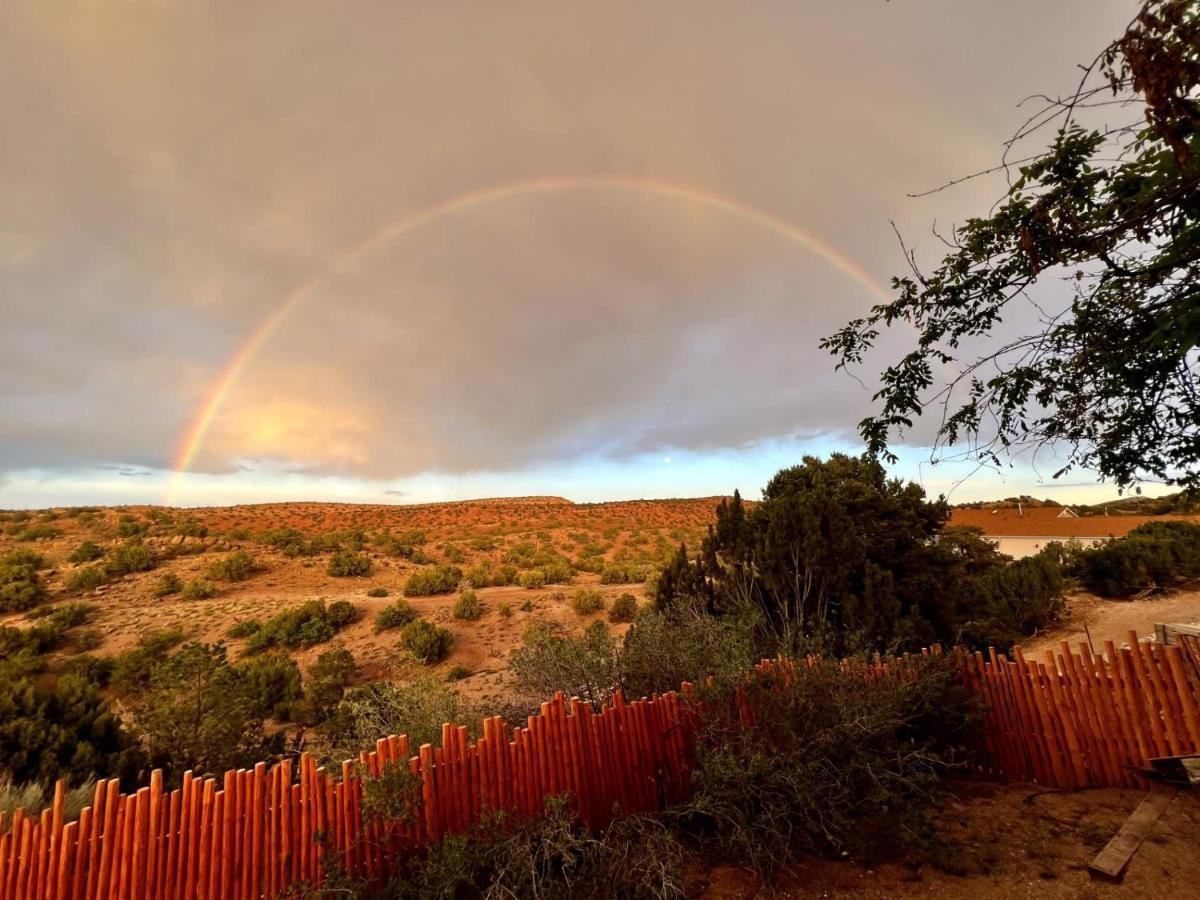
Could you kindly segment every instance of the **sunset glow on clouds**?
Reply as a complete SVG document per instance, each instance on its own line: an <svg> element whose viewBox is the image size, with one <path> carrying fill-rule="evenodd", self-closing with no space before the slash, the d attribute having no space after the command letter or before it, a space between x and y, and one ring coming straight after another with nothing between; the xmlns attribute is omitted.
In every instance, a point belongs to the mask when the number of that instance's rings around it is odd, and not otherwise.
<svg viewBox="0 0 1200 900"><path fill-rule="evenodd" d="M218 503L295 498L403 502L501 494L560 493L577 500L753 491L801 453L851 450L872 391L832 368L817 339L877 300L903 263L889 218L930 258L939 251L927 228L979 210L999 189L988 180L918 201L905 195L994 163L1001 142L1021 120L1020 97L1057 89L1129 16L1127 3L1090 0L831 4L440 4L17 2L0 8L0 89L7 125L0 151L0 506L106 502ZM1002 481L960 465L929 473L914 446L898 471L965 498L1039 490L1037 473L1025 464Z"/></svg>

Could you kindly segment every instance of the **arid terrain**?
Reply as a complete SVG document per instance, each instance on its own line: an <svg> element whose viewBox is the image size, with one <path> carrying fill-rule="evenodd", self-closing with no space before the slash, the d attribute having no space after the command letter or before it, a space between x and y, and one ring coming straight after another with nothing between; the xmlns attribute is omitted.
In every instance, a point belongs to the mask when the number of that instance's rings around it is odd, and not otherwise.
<svg viewBox="0 0 1200 900"><path fill-rule="evenodd" d="M459 682L466 696L484 703L501 699L507 656L529 624L539 620L577 629L604 613L583 617L573 611L570 598L582 586L596 587L610 599L626 591L643 600L644 580L601 584L601 571L616 564L649 573L683 542L696 546L710 521L717 499L638 501L586 505L555 498L535 497L405 506L370 506L324 503L295 503L176 510L148 507L62 509L30 513L8 513L0 545L0 555L26 549L45 557L49 567L42 572L53 603L81 599L97 604L92 652L104 656L127 649L148 632L179 626L187 637L208 642L225 640L236 657L245 642L226 636L231 626L244 619L263 619L310 600L349 600L360 614L356 622L341 630L333 641L293 652L302 668L330 646L343 646L354 654L362 681L378 678L400 654L395 630L376 635L372 624L377 611L404 594L404 582L414 570L432 564L453 564L467 572L478 563L530 562L552 558L576 567L570 582L533 589L512 585L480 588L483 615L476 621L457 621L450 614L458 593L407 597L418 614L454 633L454 647L434 671L444 674L460 666L472 673ZM69 590L72 573L88 564L69 562L70 553L87 540L106 552L132 540L145 544L155 556L153 569L119 576L91 590ZM373 571L366 577L333 577L326 572L331 550L293 556L272 547L263 536L292 528L308 539L355 546L372 559ZM251 555L260 569L245 581L227 582L207 577L212 564L241 549ZM162 577L173 574L183 583L206 578L217 591L209 598L189 600L177 593L156 596ZM414 551L411 558L395 555L378 543L382 535L401 536ZM28 621L22 612L0 617L0 624L20 625ZM510 618L498 614L501 603L511 606ZM368 597L371 589L384 589L388 596Z"/></svg>

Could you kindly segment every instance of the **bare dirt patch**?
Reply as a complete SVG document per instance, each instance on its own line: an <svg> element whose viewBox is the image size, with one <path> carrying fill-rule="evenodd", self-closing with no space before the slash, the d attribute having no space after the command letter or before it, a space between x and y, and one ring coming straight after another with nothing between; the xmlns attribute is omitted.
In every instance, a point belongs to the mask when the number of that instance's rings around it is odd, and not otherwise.
<svg viewBox="0 0 1200 900"><path fill-rule="evenodd" d="M1080 592L1068 597L1068 612L1061 626L1053 631L1022 642L1021 647L1025 653L1039 653L1047 649L1057 649L1060 641L1067 640L1074 649L1079 642L1087 642L1089 633L1093 646L1101 651L1105 641L1110 640L1119 646L1127 641L1128 631L1136 631L1141 639L1153 637L1155 623L1169 623L1186 624L1200 621L1200 590L1177 592L1166 596L1132 600L1112 600L1101 598L1086 592Z"/></svg>

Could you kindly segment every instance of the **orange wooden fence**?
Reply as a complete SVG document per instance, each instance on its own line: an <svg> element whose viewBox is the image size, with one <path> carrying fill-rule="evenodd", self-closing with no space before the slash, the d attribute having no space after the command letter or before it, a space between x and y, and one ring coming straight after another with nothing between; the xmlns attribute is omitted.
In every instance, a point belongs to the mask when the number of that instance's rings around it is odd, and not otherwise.
<svg viewBox="0 0 1200 900"><path fill-rule="evenodd" d="M1129 646L1117 649L1112 642L1105 642L1103 654L1094 653L1085 642L1073 653L1065 641L1058 652L1046 651L1041 662L1026 658L1018 649L1015 661L993 653L972 655L963 669L967 680L982 694L988 709L979 738L982 768L1014 780L1033 781L1056 787L1138 786L1143 783L1133 769L1144 766L1150 758L1200 753L1200 674L1178 647L1139 643L1135 632L1128 633Z"/></svg>
<svg viewBox="0 0 1200 900"><path fill-rule="evenodd" d="M74 823L62 823L63 785L58 784L53 805L35 819L17 812L11 823L0 822L0 899L77 900L81 898L170 898L174 900L274 897L290 884L322 881L324 852L337 852L341 866L356 876L385 877L394 856L445 834L465 831L490 809L530 816L541 810L546 797L567 794L582 819L593 827L605 825L615 811L655 811L688 795L686 715L675 692L626 704L620 695L597 715L589 705L558 695L522 728L511 729L500 718L485 719L482 738L469 742L465 727L444 725L441 748L425 744L412 757L406 736L378 740L375 750L343 763L339 773L325 772L305 753L294 770L292 761L225 773L221 782L184 775L181 789L165 792L160 771L153 774L150 785L131 795L121 794L115 781L99 782L94 801ZM385 775L389 766L403 766L419 779L421 800L409 822L386 822L364 813L364 778Z"/></svg>
<svg viewBox="0 0 1200 900"><path fill-rule="evenodd" d="M567 794L583 820L594 828L605 825L616 811L654 811L688 796L693 716L675 692L630 703L619 696L598 714L587 704L557 696L522 728L511 729L500 718L485 719L480 740L468 741L465 727L444 725L441 746L422 745L413 756L406 737L389 736L333 773L317 767L312 756L226 773L221 781L185 774L181 788L165 792L160 772L136 794L122 795L114 781L98 783L94 801L75 822L63 823L63 784L58 785L53 806L34 819L18 812L9 823L0 818L0 899L77 900L84 898L169 898L173 900L274 897L290 885L323 880L327 851L355 876L384 878L396 856L446 834L465 831L490 809L527 816L539 812L548 796ZM1060 787L1137 785L1139 777L1128 769L1156 756L1200 751L1200 677L1177 648L1138 644L1134 635L1131 648L1050 652L1043 662L955 651L965 681L982 695L988 709L976 739L979 767L994 774ZM419 785L420 802L405 821L384 821L364 810L367 780L386 775L391 767L407 768ZM905 671L904 659L867 667L871 676ZM779 664L764 663L761 672L780 672Z"/></svg>

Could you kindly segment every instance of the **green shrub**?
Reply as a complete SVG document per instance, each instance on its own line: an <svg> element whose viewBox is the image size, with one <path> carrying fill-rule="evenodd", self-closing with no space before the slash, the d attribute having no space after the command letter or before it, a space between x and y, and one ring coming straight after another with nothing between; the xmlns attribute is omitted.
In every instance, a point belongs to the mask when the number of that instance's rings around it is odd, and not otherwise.
<svg viewBox="0 0 1200 900"><path fill-rule="evenodd" d="M321 653L306 673L304 698L293 705L291 713L294 720L310 725L320 724L329 718L343 699L346 687L351 684L356 674L357 668L353 655L345 648L335 648Z"/></svg>
<svg viewBox="0 0 1200 900"><path fill-rule="evenodd" d="M99 566L85 566L75 570L68 576L66 585L68 592L77 593L92 590L101 585L106 581L105 571Z"/></svg>
<svg viewBox="0 0 1200 900"><path fill-rule="evenodd" d="M761 657L755 644L755 632L752 622L731 618L717 618L693 612L670 616L656 612L647 607L636 618L623 640L620 657L621 670L620 679L629 697L640 697L675 690L685 681L703 685L710 677L717 688L730 687L739 682Z"/></svg>
<svg viewBox="0 0 1200 900"><path fill-rule="evenodd" d="M464 579L468 586L476 589L497 586L510 585L516 583L518 576L518 571L514 565L495 566L491 560L484 559L477 562L467 570Z"/></svg>
<svg viewBox="0 0 1200 900"><path fill-rule="evenodd" d="M506 620L511 618L513 614L513 610L511 604L506 602L501 602L497 608L499 615Z"/></svg>
<svg viewBox="0 0 1200 900"><path fill-rule="evenodd" d="M389 596L389 591L385 588L376 585L366 592L366 596L373 598L383 598Z"/></svg>
<svg viewBox="0 0 1200 900"><path fill-rule="evenodd" d="M113 549L106 560L105 569L109 576L118 576L150 570L154 565L154 558L150 550L138 540L132 540L124 543Z"/></svg>
<svg viewBox="0 0 1200 900"><path fill-rule="evenodd" d="M291 706L303 696L302 682L299 667L285 651L272 651L248 659L238 664L238 668L244 673L254 714L260 717L272 717L282 720L290 719Z"/></svg>
<svg viewBox="0 0 1200 900"><path fill-rule="evenodd" d="M413 621L417 616L416 612L405 599L397 599L380 610L375 619L374 626L374 632L378 634L384 631L406 625Z"/></svg>
<svg viewBox="0 0 1200 900"><path fill-rule="evenodd" d="M521 647L511 652L510 665L519 691L531 700L542 700L560 691L569 696L574 695L591 703L596 710L610 699L619 682L616 646L606 625L598 621L588 626L580 636L573 636L546 625L533 625L526 630Z"/></svg>
<svg viewBox="0 0 1200 900"><path fill-rule="evenodd" d="M145 688L149 681L150 673L154 666L168 657L171 650L183 641L182 629L176 627L149 632L141 636L134 647L119 654L114 658L111 682L120 693L131 693Z"/></svg>
<svg viewBox="0 0 1200 900"><path fill-rule="evenodd" d="M601 584L617 584L642 583L652 574L652 567L646 564L615 563L605 566L601 572Z"/></svg>
<svg viewBox="0 0 1200 900"><path fill-rule="evenodd" d="M461 593L453 608L453 618L464 620L478 620L482 614L482 606L475 591L468 588Z"/></svg>
<svg viewBox="0 0 1200 900"><path fill-rule="evenodd" d="M519 583L521 587L528 589L539 589L544 587L546 583L545 574L539 569L533 569L521 573L519 577Z"/></svg>
<svg viewBox="0 0 1200 900"><path fill-rule="evenodd" d="M1172 520L1142 524L1125 536L1081 551L1076 555L1074 567L1080 579L1087 588L1103 597L1123 597L1150 590L1164 590L1200 576L1200 525L1183 521Z"/></svg>
<svg viewBox="0 0 1200 900"><path fill-rule="evenodd" d="M706 703L698 728L693 797L670 814L687 831L712 835L726 858L748 866L767 883L802 854L823 854L869 860L881 849L893 849L926 834L926 813L934 801L938 777L959 761L964 733L977 712L974 700L958 680L952 659L917 656L913 677L869 678L865 659L840 662L826 659L793 667L787 680L761 675L741 689L755 716L753 722L740 717L728 694Z"/></svg>
<svg viewBox="0 0 1200 900"><path fill-rule="evenodd" d="M424 619L416 619L404 627L401 633L401 643L416 659L427 664L432 664L442 659L448 653L453 641L453 636L447 629L435 626Z"/></svg>
<svg viewBox="0 0 1200 900"><path fill-rule="evenodd" d="M74 563L86 563L94 561L104 555L104 550L91 541L84 541L75 548L68 556L68 561Z"/></svg>
<svg viewBox="0 0 1200 900"><path fill-rule="evenodd" d="M321 600L314 600L282 611L266 621L258 631L249 638L246 649L248 653L256 653L275 646L290 649L310 646L330 640L340 628L351 620L342 604L349 608L349 616L353 616L355 612L352 605L345 601L338 601L328 607Z"/></svg>
<svg viewBox="0 0 1200 900"><path fill-rule="evenodd" d="M227 629L226 636L232 639L245 639L252 636L262 629L262 625L259 620L251 618L252 619L242 619L236 620L234 624Z"/></svg>
<svg viewBox="0 0 1200 900"><path fill-rule="evenodd" d="M46 589L37 571L37 566L27 561L19 561L24 558L13 553L0 563L0 613L27 610L43 602L46 596Z"/></svg>
<svg viewBox="0 0 1200 900"><path fill-rule="evenodd" d="M608 615L609 621L615 624L633 622L637 612L637 601L633 594L625 592L618 596L613 602Z"/></svg>
<svg viewBox="0 0 1200 900"><path fill-rule="evenodd" d="M126 538L135 538L143 536L149 531L149 523L140 521L128 514L124 514L119 517L117 531L120 536Z"/></svg>
<svg viewBox="0 0 1200 900"><path fill-rule="evenodd" d="M451 593L457 589L462 580L462 570L455 566L438 565L421 568L412 573L407 580L404 589L405 594L409 596L419 596Z"/></svg>
<svg viewBox="0 0 1200 900"><path fill-rule="evenodd" d="M582 588L575 592L572 604L574 611L580 615L588 615L604 609L605 602L602 592L592 588Z"/></svg>
<svg viewBox="0 0 1200 900"><path fill-rule="evenodd" d="M364 554L347 551L339 551L332 556L327 567L327 574L336 577L365 577L370 575L373 570L373 564L370 558Z"/></svg>
<svg viewBox="0 0 1200 900"><path fill-rule="evenodd" d="M454 682L463 680L469 677L474 673L467 667L462 665L454 665L447 673L446 677L447 681Z"/></svg>
<svg viewBox="0 0 1200 900"><path fill-rule="evenodd" d="M208 566L209 577L216 580L231 582L239 582L247 580L261 568L254 558L246 552L240 550L232 553L223 559L214 562Z"/></svg>
<svg viewBox="0 0 1200 900"><path fill-rule="evenodd" d="M183 600L200 600L210 598L216 594L216 588L212 583L205 579L193 579L184 584L180 593Z"/></svg>
<svg viewBox="0 0 1200 900"><path fill-rule="evenodd" d="M305 535L297 530L289 527L270 530L262 534L258 540L288 557L309 556L314 555L315 551Z"/></svg>
<svg viewBox="0 0 1200 900"><path fill-rule="evenodd" d="M426 743L440 744L443 723L456 722L466 724L474 737L481 715L454 690L430 675L422 675L410 681L387 680L375 681L351 691L339 705L336 713L323 730L333 746L333 756L339 759L355 756L363 747L371 745L380 735L405 734L414 748Z"/></svg>
<svg viewBox="0 0 1200 900"><path fill-rule="evenodd" d="M18 530L13 533L14 538L18 541L25 542L31 542L39 540L49 540L59 537L62 532L58 529L47 525L31 525Z"/></svg>
<svg viewBox="0 0 1200 900"><path fill-rule="evenodd" d="M522 604L520 608L524 612L532 612L535 608L533 603L531 599L526 599Z"/></svg>
<svg viewBox="0 0 1200 900"><path fill-rule="evenodd" d="M338 600L331 603L327 608L327 616L336 629L340 629L352 623L358 619L359 613L357 609L349 600Z"/></svg>
<svg viewBox="0 0 1200 900"><path fill-rule="evenodd" d="M183 583L179 576L174 573L169 572L162 575L157 583L154 593L156 597L163 597L179 593L183 590Z"/></svg>

